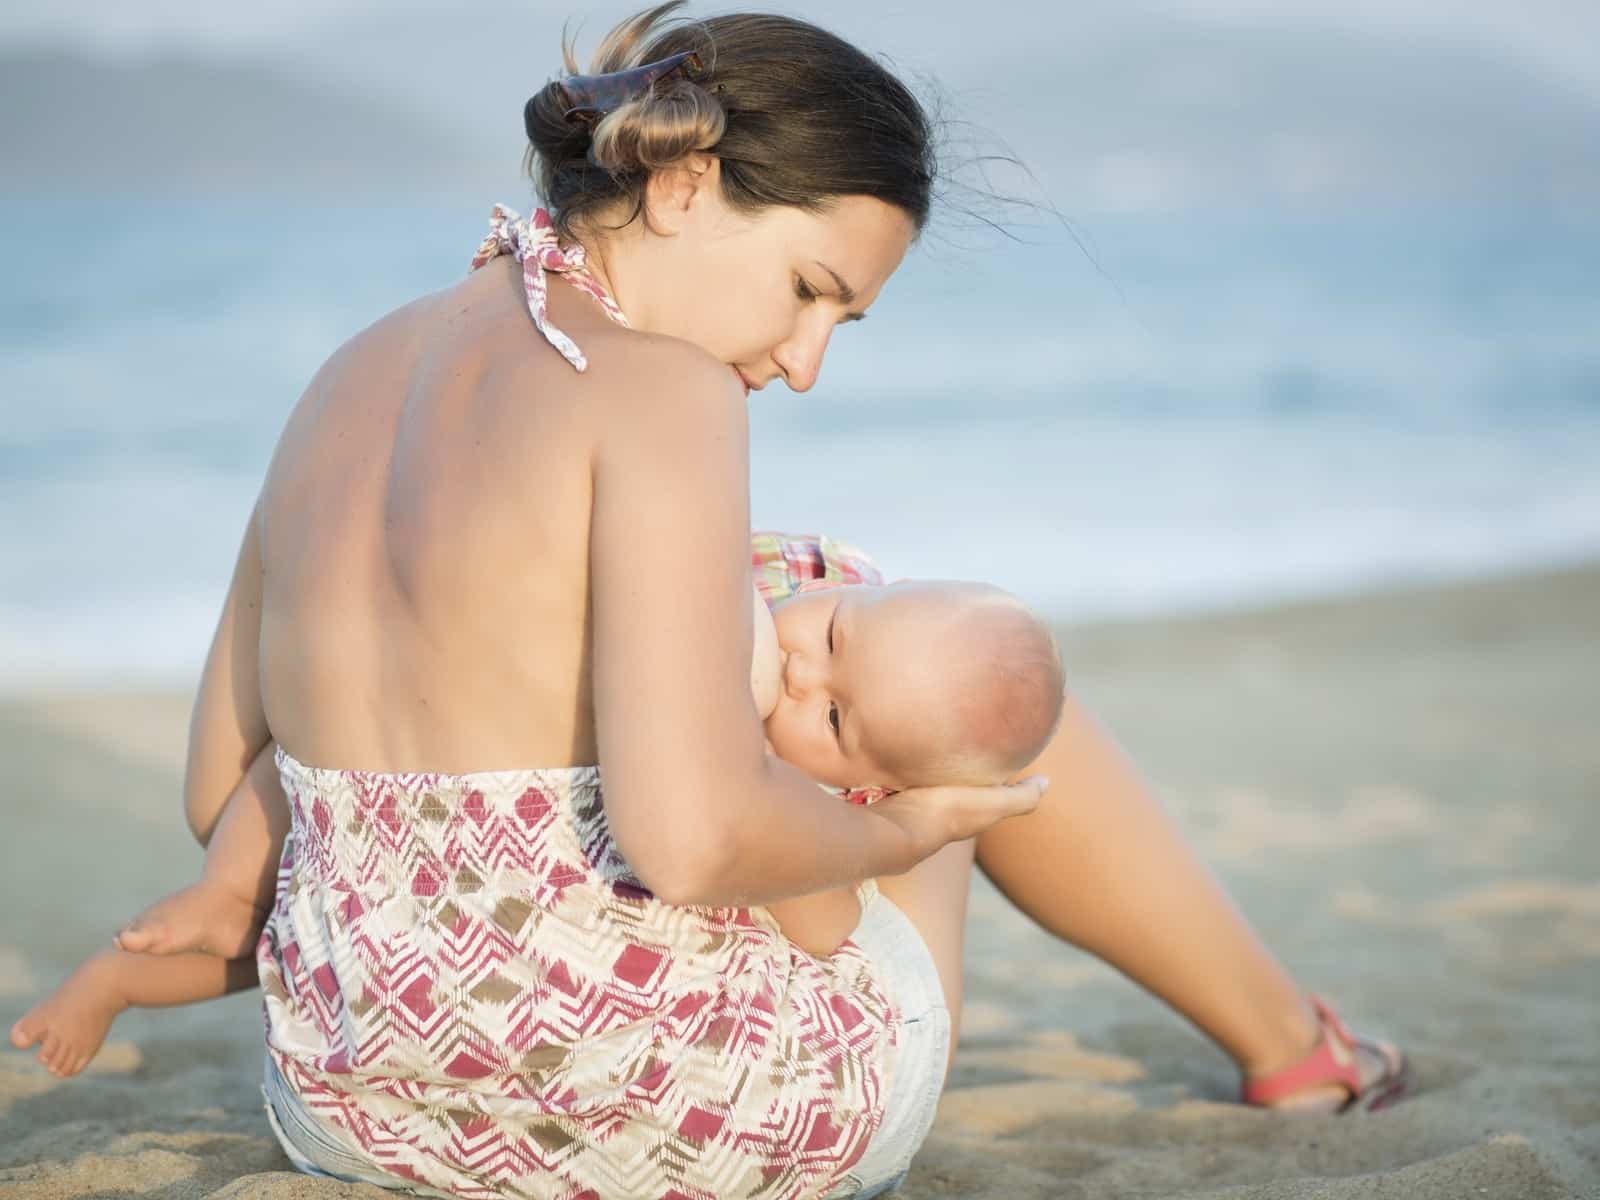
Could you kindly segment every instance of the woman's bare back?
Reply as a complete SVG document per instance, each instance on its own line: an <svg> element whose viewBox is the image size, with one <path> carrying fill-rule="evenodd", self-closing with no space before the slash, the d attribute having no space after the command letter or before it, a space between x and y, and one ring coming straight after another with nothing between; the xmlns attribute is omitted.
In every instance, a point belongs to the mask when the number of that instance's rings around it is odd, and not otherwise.
<svg viewBox="0 0 1600 1200"><path fill-rule="evenodd" d="M458 284L387 315L339 349L318 374L290 418L264 485L259 511L263 580L260 649L261 692L267 721L276 739L302 761L372 769L463 771L596 762L588 607L591 462L596 433L594 373L579 375L549 347L529 319L517 264L502 258ZM589 299L561 283L550 288L551 317L584 345L597 344L620 335Z"/></svg>

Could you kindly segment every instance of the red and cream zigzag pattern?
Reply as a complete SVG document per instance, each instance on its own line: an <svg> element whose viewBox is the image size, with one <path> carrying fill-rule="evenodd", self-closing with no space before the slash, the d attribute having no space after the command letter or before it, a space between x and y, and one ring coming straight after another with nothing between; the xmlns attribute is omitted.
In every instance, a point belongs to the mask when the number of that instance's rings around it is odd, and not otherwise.
<svg viewBox="0 0 1600 1200"><path fill-rule="evenodd" d="M789 944L764 908L680 908L659 903L629 871L608 833L597 767L497 772L458 776L377 774L306 767L280 749L279 763L294 821L282 858L277 903L258 948L269 1049L288 1083L325 1124L394 1176L466 1197L577 1200L581 1197L784 1198L820 1195L857 1160L882 1117L889 1059L901 1022L870 962L851 942L823 961Z"/></svg>

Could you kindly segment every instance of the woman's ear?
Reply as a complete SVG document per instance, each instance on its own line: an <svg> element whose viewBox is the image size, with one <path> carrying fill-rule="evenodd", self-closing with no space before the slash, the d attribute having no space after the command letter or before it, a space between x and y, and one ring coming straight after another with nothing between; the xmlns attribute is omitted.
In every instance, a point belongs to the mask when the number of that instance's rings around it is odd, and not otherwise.
<svg viewBox="0 0 1600 1200"><path fill-rule="evenodd" d="M720 202L720 159L703 151L694 151L680 161L652 173L645 191L646 214L650 228L664 236L674 236L682 230L707 202Z"/></svg>

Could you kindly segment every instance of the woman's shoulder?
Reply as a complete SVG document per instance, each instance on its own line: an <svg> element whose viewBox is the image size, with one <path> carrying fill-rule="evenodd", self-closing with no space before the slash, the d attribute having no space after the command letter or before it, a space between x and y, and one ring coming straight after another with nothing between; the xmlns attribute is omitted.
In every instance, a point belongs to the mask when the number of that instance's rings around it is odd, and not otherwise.
<svg viewBox="0 0 1600 1200"><path fill-rule="evenodd" d="M684 419L729 428L744 425L745 399L743 384L734 370L691 342L663 335L614 328L591 338L588 348L589 368L585 375L585 389L601 393L598 401L606 418L624 415L646 427Z"/></svg>
<svg viewBox="0 0 1600 1200"><path fill-rule="evenodd" d="M742 399L742 386L735 371L700 346L683 339L666 335L613 327L596 344L596 351L591 357L591 366L602 369L607 377L647 382L665 391L703 395L709 389Z"/></svg>

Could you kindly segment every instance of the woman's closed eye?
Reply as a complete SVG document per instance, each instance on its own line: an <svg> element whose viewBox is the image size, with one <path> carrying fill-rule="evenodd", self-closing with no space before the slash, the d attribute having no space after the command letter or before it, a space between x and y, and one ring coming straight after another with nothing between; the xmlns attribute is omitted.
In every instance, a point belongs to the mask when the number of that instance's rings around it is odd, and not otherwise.
<svg viewBox="0 0 1600 1200"><path fill-rule="evenodd" d="M796 277L795 293L802 303L810 303L818 299L823 293L810 285L801 277ZM864 313L850 312L837 319L836 326L859 321L864 319Z"/></svg>

